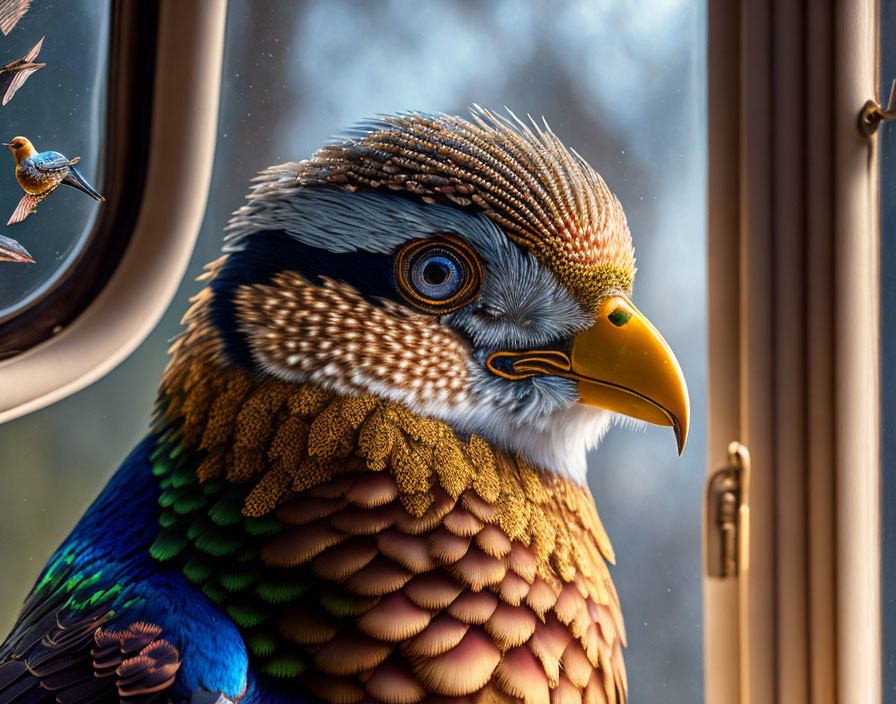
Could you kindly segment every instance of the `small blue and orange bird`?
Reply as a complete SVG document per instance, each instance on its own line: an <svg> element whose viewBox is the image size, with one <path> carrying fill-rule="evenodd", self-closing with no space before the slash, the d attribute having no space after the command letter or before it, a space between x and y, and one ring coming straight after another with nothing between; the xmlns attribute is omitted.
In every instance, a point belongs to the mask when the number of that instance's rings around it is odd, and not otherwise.
<svg viewBox="0 0 896 704"><path fill-rule="evenodd" d="M1 144L10 148L13 153L16 163L15 175L20 185L26 193L22 198L6 225L18 223L25 219L41 201L61 184L68 185L81 191L100 201L106 200L81 175L74 167L81 157L68 158L57 151L37 152L30 140L18 135L13 140Z"/></svg>
<svg viewBox="0 0 896 704"><path fill-rule="evenodd" d="M624 704L627 694L621 605L608 571L614 555L586 482L585 453L620 414L673 428L680 450L688 433L687 387L671 349L630 299L635 267L633 245L622 207L598 173L551 132L478 110L473 120L417 113L380 117L302 162L268 167L229 224L224 257L211 265L163 376L153 426L44 569L0 651L0 704L355 704L583 704Z"/></svg>

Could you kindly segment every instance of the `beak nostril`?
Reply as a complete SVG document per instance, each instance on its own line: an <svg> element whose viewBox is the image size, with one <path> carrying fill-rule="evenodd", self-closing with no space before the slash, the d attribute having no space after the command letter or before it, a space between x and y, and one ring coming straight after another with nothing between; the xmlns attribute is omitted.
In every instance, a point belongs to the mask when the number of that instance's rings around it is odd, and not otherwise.
<svg viewBox="0 0 896 704"><path fill-rule="evenodd" d="M621 327L627 323L631 318L631 314L623 309L619 308L608 314L608 319L614 326Z"/></svg>

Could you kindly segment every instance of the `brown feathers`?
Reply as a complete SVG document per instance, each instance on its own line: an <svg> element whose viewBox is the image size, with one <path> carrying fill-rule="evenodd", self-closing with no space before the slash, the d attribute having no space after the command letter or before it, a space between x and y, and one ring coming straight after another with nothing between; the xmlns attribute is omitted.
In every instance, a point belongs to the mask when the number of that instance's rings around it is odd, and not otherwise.
<svg viewBox="0 0 896 704"><path fill-rule="evenodd" d="M359 629L363 632L389 642L397 642L404 641L414 636L424 629L431 621L431 610L421 608L412 603L409 598L400 592L395 592L382 598L377 605L363 615L358 622Z"/></svg>
<svg viewBox="0 0 896 704"><path fill-rule="evenodd" d="M0 30L4 35L8 35L19 21L27 12L31 4L31 0L0 0Z"/></svg>
<svg viewBox="0 0 896 704"><path fill-rule="evenodd" d="M469 624L446 614L440 614L433 619L428 627L419 635L410 640L402 646L402 650L408 655L415 658L430 658L444 653L455 647L466 634L469 629Z"/></svg>
<svg viewBox="0 0 896 704"><path fill-rule="evenodd" d="M292 271L275 274L270 283L243 287L235 297L240 322L247 328L249 341L255 356L263 365L277 370L286 378L302 375L319 383L337 380L358 395L371 385L386 385L405 390L411 400L459 404L467 400L467 351L462 340L433 317L390 302L375 306L346 284L324 279L322 285L314 285ZM323 414L317 419L322 428L334 429L332 437L318 431L313 438L320 443L309 446L310 454L332 456L339 454L339 431L347 426L356 428L367 414L363 408L351 408L357 415L344 417L338 410ZM374 434L370 439L388 442L388 435ZM388 448L372 448L373 452L388 452Z"/></svg>
<svg viewBox="0 0 896 704"><path fill-rule="evenodd" d="M167 699L166 691L173 683L181 663L178 651L167 641L160 638L161 628L153 624L138 622L121 631L115 631L99 628L93 633L94 647L91 652L94 676L99 684L105 677L111 679L121 701L150 702ZM58 701L67 701L65 693L58 693ZM53 689L48 680L43 686ZM100 693L97 687L93 687L98 697Z"/></svg>
<svg viewBox="0 0 896 704"><path fill-rule="evenodd" d="M365 684L365 688L370 696L385 704L414 704L423 700L426 695L426 692L406 665L400 659L389 659L376 669Z"/></svg>
<svg viewBox="0 0 896 704"><path fill-rule="evenodd" d="M219 362L217 342L204 319L207 299L200 296L186 333L190 344L176 343L174 358L165 376L156 419L157 431L200 452L199 479L245 485L242 516L278 520L278 530L262 539L259 557L280 585L303 579L308 586L269 603L276 610L269 624L306 663L300 684L331 704L366 701L399 704L473 695L481 702L624 701L626 685L621 653L624 640L619 604L605 564L613 554L587 490L489 446L478 437L460 438L445 424L415 415L394 403L367 397L337 397L312 386L251 377Z"/></svg>
<svg viewBox="0 0 896 704"><path fill-rule="evenodd" d="M412 663L412 667L423 687L429 691L450 696L459 696L472 694L482 688L490 679L493 672L501 660L501 652L481 629L472 626L466 633L457 645L446 652L431 658L421 658Z"/></svg>

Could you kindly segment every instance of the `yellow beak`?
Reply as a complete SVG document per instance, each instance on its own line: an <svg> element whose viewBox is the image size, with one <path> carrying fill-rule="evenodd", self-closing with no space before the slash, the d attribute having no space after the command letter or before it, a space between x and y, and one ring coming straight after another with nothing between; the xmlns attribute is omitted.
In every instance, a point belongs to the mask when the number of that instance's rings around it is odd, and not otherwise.
<svg viewBox="0 0 896 704"><path fill-rule="evenodd" d="M679 453L683 451L689 429L689 399L686 384L680 367L668 344L654 327L637 309L626 296L619 295L602 302L593 326L576 336L569 356L558 351L498 352L490 357L488 363L492 371L508 378L523 378L528 376L552 374L576 379L581 402L662 426L671 426L675 432ZM513 358L509 371L505 365L499 367L492 363L507 357Z"/></svg>

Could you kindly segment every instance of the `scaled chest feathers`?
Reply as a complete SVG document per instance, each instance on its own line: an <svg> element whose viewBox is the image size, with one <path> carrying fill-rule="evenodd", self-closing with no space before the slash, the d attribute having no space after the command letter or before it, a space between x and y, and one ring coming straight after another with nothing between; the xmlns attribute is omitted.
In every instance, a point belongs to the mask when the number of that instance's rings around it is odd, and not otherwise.
<svg viewBox="0 0 896 704"><path fill-rule="evenodd" d="M540 471L516 456L496 450L478 436L461 437L444 423L421 417L388 400L328 394L316 386L253 376L216 360L215 341L203 324L201 297L189 330L177 344L163 383L156 422L160 440L152 468L161 486L161 532L150 551L162 563L183 562L184 574L239 625L253 660L265 676L299 683L330 703L356 701L371 695L382 702L418 702L428 695L461 696L491 692L497 701L567 690L580 696L590 689L609 701L623 701L626 687L622 655L624 635L619 603L605 564L613 552L587 489L558 476Z"/></svg>

